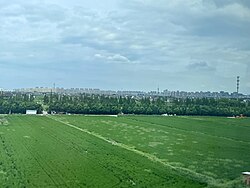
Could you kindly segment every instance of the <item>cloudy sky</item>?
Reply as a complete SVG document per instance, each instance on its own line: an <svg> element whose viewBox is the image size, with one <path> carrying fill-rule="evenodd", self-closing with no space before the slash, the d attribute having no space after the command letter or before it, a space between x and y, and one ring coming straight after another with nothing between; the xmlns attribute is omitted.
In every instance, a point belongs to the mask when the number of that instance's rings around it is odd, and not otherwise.
<svg viewBox="0 0 250 188"><path fill-rule="evenodd" d="M120 90L155 90L159 85L160 89L194 91L235 91L236 75L241 77L240 91L250 95L250 0L132 0L10 0L0 0L0 88L10 89L15 88L43 86L52 86L54 82L59 87L69 88L73 87L94 88Z"/></svg>

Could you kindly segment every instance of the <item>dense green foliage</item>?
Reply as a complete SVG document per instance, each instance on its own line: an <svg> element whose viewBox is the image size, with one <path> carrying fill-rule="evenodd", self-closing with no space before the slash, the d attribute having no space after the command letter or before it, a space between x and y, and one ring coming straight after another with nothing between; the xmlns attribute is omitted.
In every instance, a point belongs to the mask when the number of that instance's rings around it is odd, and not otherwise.
<svg viewBox="0 0 250 188"><path fill-rule="evenodd" d="M152 161L136 153L114 145L95 136L89 133L83 132L68 126L65 124L56 120L56 118L63 118L63 116L32 116L10 115L10 116L0 116L0 187L18 188L23 187L84 187L154 187L185 188L193 187L191 188L206 187L206 183L179 174L179 172L164 166L160 163ZM101 121L111 121L113 118L98 118L94 117L90 118L81 117L84 119L75 119L82 121L87 125L89 121L98 121L95 123L101 123ZM102 128L102 123L99 127Z"/></svg>
<svg viewBox="0 0 250 188"><path fill-rule="evenodd" d="M125 97L121 97L93 95L82 94L82 95L69 96L67 95L44 95L44 103L49 105L49 111L62 112L62 113L89 114L116 114L120 113L129 114L145 114L149 115L156 114L163 114L192 115L220 116L230 116L243 114L250 117L250 105L248 100L238 99L230 99L198 98L192 99L188 98L182 99L162 97L154 97L156 98L149 97L143 98Z"/></svg>
<svg viewBox="0 0 250 188"><path fill-rule="evenodd" d="M38 110L38 114L42 112L42 106L39 104L34 100L36 98L32 95L24 94L13 94L11 95L0 95L0 114L17 113L19 113L24 114L28 108L28 110Z"/></svg>
<svg viewBox="0 0 250 188"><path fill-rule="evenodd" d="M250 116L250 103L248 99L244 100L244 99L196 98L193 99L189 98L179 98L157 97L145 97L141 98L131 97L123 97L99 95L92 95L88 94L74 95L49 94L42 96L34 96L30 94L11 94L9 95L0 95L0 114L19 113L24 114L27 109L37 109L39 114L44 110L51 112L53 111L59 113L86 114L135 114L156 115L165 114L188 115L222 116L237 116L241 114L246 116Z"/></svg>

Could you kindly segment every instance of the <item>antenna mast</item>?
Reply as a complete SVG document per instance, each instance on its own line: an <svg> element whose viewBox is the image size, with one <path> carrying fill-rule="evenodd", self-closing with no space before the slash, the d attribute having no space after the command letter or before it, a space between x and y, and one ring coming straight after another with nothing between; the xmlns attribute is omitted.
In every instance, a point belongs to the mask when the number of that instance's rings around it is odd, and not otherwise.
<svg viewBox="0 0 250 188"><path fill-rule="evenodd" d="M237 83L236 83L237 95L239 92L240 80L240 76L237 76Z"/></svg>

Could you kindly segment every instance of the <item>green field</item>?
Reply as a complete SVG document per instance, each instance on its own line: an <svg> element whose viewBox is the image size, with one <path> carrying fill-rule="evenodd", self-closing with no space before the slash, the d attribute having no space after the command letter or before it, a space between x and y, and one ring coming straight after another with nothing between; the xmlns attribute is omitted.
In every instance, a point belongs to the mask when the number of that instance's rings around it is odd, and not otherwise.
<svg viewBox="0 0 250 188"><path fill-rule="evenodd" d="M0 116L0 187L119 187L227 187L242 187L241 171L250 171L250 119L231 119L220 117L184 117L138 116L123 116L119 117L74 115L54 116L39 116L12 115L8 116Z"/></svg>

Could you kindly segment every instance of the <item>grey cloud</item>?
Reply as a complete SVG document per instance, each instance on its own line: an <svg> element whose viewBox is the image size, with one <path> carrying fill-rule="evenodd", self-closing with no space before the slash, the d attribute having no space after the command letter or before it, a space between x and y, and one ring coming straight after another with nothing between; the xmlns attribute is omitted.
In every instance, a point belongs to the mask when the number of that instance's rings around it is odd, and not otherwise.
<svg viewBox="0 0 250 188"><path fill-rule="evenodd" d="M14 3L5 6L1 8L1 16L5 16L5 18L13 18L24 17L27 21L31 22L35 22L48 21L56 22L60 21L64 19L64 15L65 9L57 5L50 4L49 7L47 4L39 3L41 4L18 3L14 4Z"/></svg>
<svg viewBox="0 0 250 188"><path fill-rule="evenodd" d="M232 3L238 2L238 3L243 5L249 8L250 8L250 2L247 0L237 0L239 1L231 0L218 0L220 1L216 0L211 1L218 7L223 7L227 5L234 4ZM207 2L211 3L211 2L210 0L206 0L203 2Z"/></svg>
<svg viewBox="0 0 250 188"><path fill-rule="evenodd" d="M211 24L215 23L214 28L210 27L212 30L218 26L218 19L221 27L225 26L229 27L231 24L231 28L235 27L235 22L250 23L249 19L250 12L249 8L245 6L239 2L235 1L233 3L229 3L222 7L218 7L214 5L213 1L206 2L201 0L199 1L167 1L160 1L154 2L150 0L147 1L137 1L133 5L133 7L129 6L130 9L132 9L132 15L137 13L138 16L135 20L142 18L145 18L151 22L149 25L154 26L155 22L161 23L176 25L177 28L181 28L180 32L181 31L185 32L186 27L187 31L193 27L201 25L203 26L206 24ZM240 24L237 26L245 26ZM137 10L139 10L139 14ZM173 31L176 32L176 30Z"/></svg>
<svg viewBox="0 0 250 188"><path fill-rule="evenodd" d="M186 67L190 70L195 71L214 71L215 69L216 68L210 66L210 64L209 66L207 62L202 61L202 62L191 63Z"/></svg>

